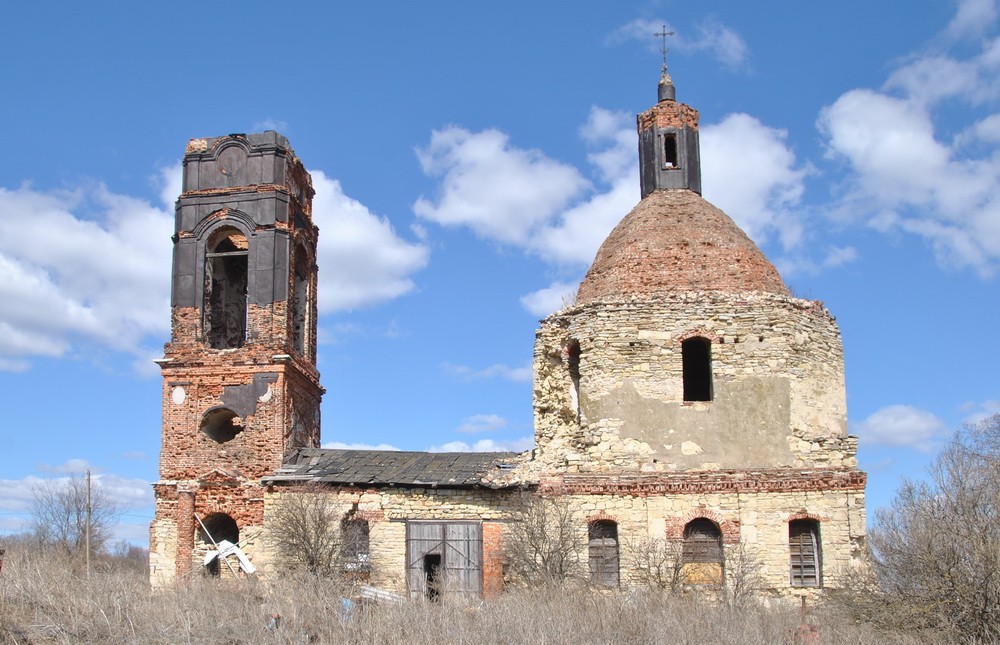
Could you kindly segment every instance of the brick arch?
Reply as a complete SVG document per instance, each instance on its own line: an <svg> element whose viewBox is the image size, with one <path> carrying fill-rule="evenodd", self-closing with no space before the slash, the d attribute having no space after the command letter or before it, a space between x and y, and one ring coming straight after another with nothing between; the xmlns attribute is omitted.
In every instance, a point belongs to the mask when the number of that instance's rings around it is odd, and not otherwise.
<svg viewBox="0 0 1000 645"><path fill-rule="evenodd" d="M715 332L702 327L690 329L675 337L674 341L679 344L692 338L702 337L714 343L720 342L721 337Z"/></svg>
<svg viewBox="0 0 1000 645"><path fill-rule="evenodd" d="M604 511L601 511L597 513L588 517L587 520L588 527L589 525L599 521L610 521L619 524L619 521L617 517L610 515Z"/></svg>
<svg viewBox="0 0 1000 645"><path fill-rule="evenodd" d="M193 236L205 243L216 229L226 226L230 226L241 231L249 242L256 229L256 225L252 217L240 210L227 208L222 208L212 212L201 219L192 229Z"/></svg>
<svg viewBox="0 0 1000 645"><path fill-rule="evenodd" d="M786 520L786 523L798 520L812 520L818 522L824 522L829 521L828 517L823 516L813 513L811 513L804 509L800 509L800 510L789 515Z"/></svg>
<svg viewBox="0 0 1000 645"><path fill-rule="evenodd" d="M718 526L722 535L722 539L725 544L734 544L740 542L740 522L738 518L726 518L720 513L704 507L695 507L679 517L665 519L667 540L683 541L685 527L693 520L701 518L709 519Z"/></svg>

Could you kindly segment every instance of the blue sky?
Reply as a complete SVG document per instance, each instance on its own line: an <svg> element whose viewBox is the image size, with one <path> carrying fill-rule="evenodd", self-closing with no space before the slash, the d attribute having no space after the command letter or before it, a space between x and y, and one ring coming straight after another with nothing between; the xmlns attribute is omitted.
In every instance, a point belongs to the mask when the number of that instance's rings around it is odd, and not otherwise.
<svg viewBox="0 0 1000 645"><path fill-rule="evenodd" d="M159 447L160 383L154 363L167 339L171 219L184 147L188 138L273 129L284 133L313 175L320 237L320 367L327 393L323 405L323 445L390 446L403 449L525 449L532 435L530 366L534 328L576 287L604 236L639 200L634 115L654 104L661 60L654 32L664 23L674 32L668 56L679 99L701 110L704 195L741 224L775 263L795 295L825 301L843 330L851 433L861 436L860 462L869 473L869 509L885 505L903 475L918 476L955 428L1000 410L1000 292L1000 33L996 0L847 1L835 3L525 2L500 3L50 3L20 3L5 9L1 119L5 126L0 180L0 532L18 531L32 483L88 468L127 507L119 537L145 542Z"/></svg>

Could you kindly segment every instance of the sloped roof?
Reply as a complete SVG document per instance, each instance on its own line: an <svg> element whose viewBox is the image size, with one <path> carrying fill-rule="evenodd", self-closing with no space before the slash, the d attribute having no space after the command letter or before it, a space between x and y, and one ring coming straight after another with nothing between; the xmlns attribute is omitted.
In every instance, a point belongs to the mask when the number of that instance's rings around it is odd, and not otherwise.
<svg viewBox="0 0 1000 645"><path fill-rule="evenodd" d="M263 483L305 483L312 482L364 486L476 487L505 488L510 486L503 477L519 460L519 454L506 452L482 452L440 453L372 450L351 450L306 448L299 450L291 460L282 465L274 475L263 478Z"/></svg>
<svg viewBox="0 0 1000 645"><path fill-rule="evenodd" d="M614 299L642 299L684 291L719 291L735 293L757 291L788 295L788 291L776 269L753 242L729 216L693 191L680 190L656 190L645 197L616 227L601 246L578 292L577 304Z"/></svg>

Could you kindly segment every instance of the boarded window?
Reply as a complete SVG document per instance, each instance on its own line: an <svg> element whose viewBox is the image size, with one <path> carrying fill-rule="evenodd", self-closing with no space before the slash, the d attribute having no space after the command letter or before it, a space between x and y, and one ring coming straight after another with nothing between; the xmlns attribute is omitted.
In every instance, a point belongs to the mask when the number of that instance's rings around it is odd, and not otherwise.
<svg viewBox="0 0 1000 645"><path fill-rule="evenodd" d="M619 562L618 531L616 522L605 520L601 520L590 523L588 535L590 580L593 585L604 587L617 587L619 583Z"/></svg>
<svg viewBox="0 0 1000 645"><path fill-rule="evenodd" d="M482 525L477 522L426 522L412 521L407 523L407 578L409 594L413 598L426 598L430 600L437 600L443 597L454 596L464 601L471 601L480 597L482 592Z"/></svg>
<svg viewBox="0 0 1000 645"><path fill-rule="evenodd" d="M792 586L801 587L821 587L821 557L819 527L819 523L814 520L804 519L789 521L790 577Z"/></svg>
<svg viewBox="0 0 1000 645"><path fill-rule="evenodd" d="M203 312L204 335L209 346L216 349L236 348L243 346L246 339L247 324L248 262L248 245L246 237L236 229L223 228L213 233L207 245Z"/></svg>
<svg viewBox="0 0 1000 645"><path fill-rule="evenodd" d="M683 392L684 401L711 401L713 397L711 358L711 344L708 339L701 337L693 337L682 342Z"/></svg>
<svg viewBox="0 0 1000 645"><path fill-rule="evenodd" d="M706 518L698 518L688 523L685 528L682 555L682 563L722 563L723 557L721 531L715 523Z"/></svg>
<svg viewBox="0 0 1000 645"><path fill-rule="evenodd" d="M698 518L688 523L685 528L682 550L681 582L686 585L720 585L724 579L722 537L719 526L707 518Z"/></svg>

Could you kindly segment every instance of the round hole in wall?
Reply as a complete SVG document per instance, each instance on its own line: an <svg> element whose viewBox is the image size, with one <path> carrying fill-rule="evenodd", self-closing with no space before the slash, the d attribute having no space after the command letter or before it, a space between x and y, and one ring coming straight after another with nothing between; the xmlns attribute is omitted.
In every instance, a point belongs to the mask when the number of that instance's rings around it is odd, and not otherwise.
<svg viewBox="0 0 1000 645"><path fill-rule="evenodd" d="M205 413L200 429L210 438L218 443L225 443L235 438L243 429L243 421L235 412L227 408L215 408Z"/></svg>

